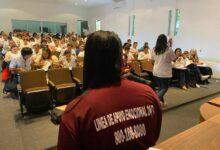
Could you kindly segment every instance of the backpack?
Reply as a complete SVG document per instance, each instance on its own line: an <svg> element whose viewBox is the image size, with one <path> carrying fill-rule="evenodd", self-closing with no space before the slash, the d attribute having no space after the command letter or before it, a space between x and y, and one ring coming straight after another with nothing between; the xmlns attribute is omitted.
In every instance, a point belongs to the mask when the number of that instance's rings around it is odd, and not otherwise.
<svg viewBox="0 0 220 150"><path fill-rule="evenodd" d="M11 74L7 80L6 81L3 89L3 93L17 93L18 92L17 87L18 82L18 78L17 74Z"/></svg>

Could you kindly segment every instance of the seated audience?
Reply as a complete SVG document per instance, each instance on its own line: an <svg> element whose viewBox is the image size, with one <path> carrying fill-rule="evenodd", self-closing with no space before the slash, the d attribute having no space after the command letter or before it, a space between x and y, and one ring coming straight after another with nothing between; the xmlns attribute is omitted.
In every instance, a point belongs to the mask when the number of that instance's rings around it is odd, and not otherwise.
<svg viewBox="0 0 220 150"><path fill-rule="evenodd" d="M64 58L63 56L60 60L60 63L63 68L71 68L76 67L76 60L75 56L71 54L71 50L66 50L64 53Z"/></svg>
<svg viewBox="0 0 220 150"><path fill-rule="evenodd" d="M182 54L182 50L179 48L178 47L175 51L175 53L177 58L178 59L174 60L173 67L173 78L178 78L179 80L179 87L185 90L189 87L190 77L190 72L188 68L187 70L186 61L187 58Z"/></svg>
<svg viewBox="0 0 220 150"><path fill-rule="evenodd" d="M22 54L18 57L13 58L10 63L9 68L12 73L17 73L25 71L27 71L31 70L31 64L33 63L31 57L33 52L31 48L27 47L23 47L25 48L22 48L21 53Z"/></svg>
<svg viewBox="0 0 220 150"><path fill-rule="evenodd" d="M209 78L210 79L213 74L212 69L205 64L204 62L200 61L197 53L197 50L193 49L190 51L190 60L196 65L197 65L203 77L202 77L204 81L202 82L206 83L210 83L208 81ZM207 79L205 79L206 77Z"/></svg>
<svg viewBox="0 0 220 150"><path fill-rule="evenodd" d="M15 59L20 56L20 52L18 47L16 46L18 45L14 45L11 47L11 51L8 51L5 55L4 60L6 63L10 63L12 59Z"/></svg>
<svg viewBox="0 0 220 150"><path fill-rule="evenodd" d="M197 84L195 84L197 88L201 88L200 87L199 83L200 85L201 83L209 78L209 76L203 76L200 71L200 70L197 65L197 64L193 62L190 58L190 53L187 51L185 51L184 54L186 63L186 67L189 69L191 74L193 74L190 76L195 78L194 79L196 83Z"/></svg>
<svg viewBox="0 0 220 150"><path fill-rule="evenodd" d="M33 54L32 58L34 61L35 62L39 60L40 59L41 59L42 54L42 50L40 44L35 43L33 46Z"/></svg>
<svg viewBox="0 0 220 150"><path fill-rule="evenodd" d="M137 49L138 45L138 42L134 42L130 50L131 53L133 54L137 54L138 52L138 47Z"/></svg>
<svg viewBox="0 0 220 150"><path fill-rule="evenodd" d="M143 49L144 50L141 50L138 54L138 60L150 60L151 59L151 55L149 51L149 47L148 46L144 46Z"/></svg>
<svg viewBox="0 0 220 150"><path fill-rule="evenodd" d="M84 57L84 52L85 54L84 47L85 47L84 44L82 44L79 46L79 50L80 50L78 54L78 57Z"/></svg>
<svg viewBox="0 0 220 150"><path fill-rule="evenodd" d="M113 150L117 149L138 150L145 150L152 146L154 146L159 137L161 125L161 117L162 119L160 104L155 92L150 87L146 85L134 82L121 78L122 54L122 47L120 39L115 33L104 31L93 32L88 38L85 47L84 85L85 94L76 99L77 103L70 102L61 118L60 123L58 143L57 150L67 150L71 149L82 150Z"/></svg>
<svg viewBox="0 0 220 150"><path fill-rule="evenodd" d="M22 39L22 41L20 45L20 49L25 48L23 47L27 47L31 48L31 45L29 41L29 37L23 36Z"/></svg>
<svg viewBox="0 0 220 150"><path fill-rule="evenodd" d="M44 47L46 48L43 48L42 53L42 55L40 59L39 60L35 60L36 62L36 64L34 64L34 68L42 69L47 70L52 67L53 68L59 68L60 66L58 58L56 56L52 55L52 53L48 47Z"/></svg>
<svg viewBox="0 0 220 150"><path fill-rule="evenodd" d="M129 63L135 60L134 56L130 51L130 45L126 45L128 46L124 47L123 53L127 56L127 63Z"/></svg>

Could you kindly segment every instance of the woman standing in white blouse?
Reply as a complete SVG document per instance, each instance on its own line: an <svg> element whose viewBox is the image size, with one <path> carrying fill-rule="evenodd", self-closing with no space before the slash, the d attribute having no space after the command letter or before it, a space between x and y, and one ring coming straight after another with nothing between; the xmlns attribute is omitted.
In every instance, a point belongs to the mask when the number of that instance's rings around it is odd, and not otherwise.
<svg viewBox="0 0 220 150"><path fill-rule="evenodd" d="M169 49L166 35L162 34L158 37L154 51L152 53L152 59L154 62L153 74L155 78L159 89L157 93L162 104L165 106L164 96L168 90L169 86L170 80L172 77L172 60L173 62L176 58L176 56L172 49Z"/></svg>

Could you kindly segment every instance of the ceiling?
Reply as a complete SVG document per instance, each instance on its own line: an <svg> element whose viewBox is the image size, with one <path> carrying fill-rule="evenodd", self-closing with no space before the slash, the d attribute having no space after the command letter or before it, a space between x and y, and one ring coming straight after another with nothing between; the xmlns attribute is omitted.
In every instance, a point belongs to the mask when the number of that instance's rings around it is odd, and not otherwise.
<svg viewBox="0 0 220 150"><path fill-rule="evenodd" d="M76 5L90 7L101 5L110 3L113 1L111 0L68 0L71 1Z"/></svg>

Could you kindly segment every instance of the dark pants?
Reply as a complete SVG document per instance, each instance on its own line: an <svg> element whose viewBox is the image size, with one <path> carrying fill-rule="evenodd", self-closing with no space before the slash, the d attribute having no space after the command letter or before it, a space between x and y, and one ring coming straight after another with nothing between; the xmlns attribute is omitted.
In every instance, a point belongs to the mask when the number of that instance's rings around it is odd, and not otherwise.
<svg viewBox="0 0 220 150"><path fill-rule="evenodd" d="M164 96L168 90L169 89L170 79L171 78L165 78L155 77L155 80L157 84L159 89L158 89L157 93L160 100L160 101L164 102Z"/></svg>
<svg viewBox="0 0 220 150"><path fill-rule="evenodd" d="M203 66L205 67L202 66L200 66L198 67L202 75L208 75L212 76L213 74L213 72L211 68L209 67Z"/></svg>
<svg viewBox="0 0 220 150"><path fill-rule="evenodd" d="M197 83L201 83L201 73L197 65L191 64L187 66L187 67L193 75L195 79L195 80Z"/></svg>
<svg viewBox="0 0 220 150"><path fill-rule="evenodd" d="M190 78L190 70L188 69L180 69L174 68L173 71L173 78L175 78L179 80L179 86L182 87L189 84Z"/></svg>

